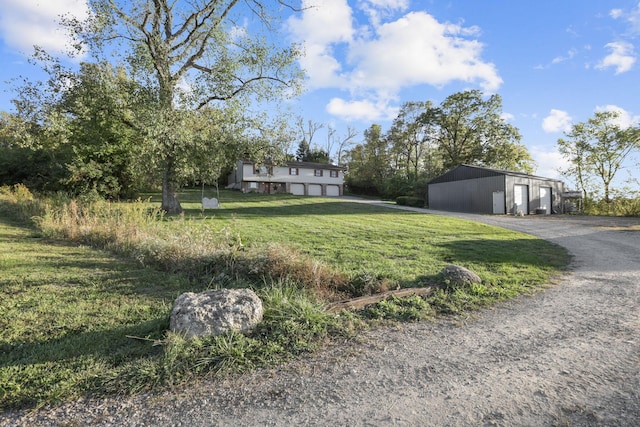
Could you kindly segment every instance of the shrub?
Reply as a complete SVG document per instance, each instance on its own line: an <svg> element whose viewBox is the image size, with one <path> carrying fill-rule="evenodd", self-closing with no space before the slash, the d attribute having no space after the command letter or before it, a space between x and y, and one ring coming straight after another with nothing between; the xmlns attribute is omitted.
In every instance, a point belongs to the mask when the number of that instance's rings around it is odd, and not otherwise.
<svg viewBox="0 0 640 427"><path fill-rule="evenodd" d="M363 311L363 315L369 318L381 320L381 319L407 321L416 321L426 319L433 316L435 312L426 300L419 296L414 295L406 298L400 298L392 296L376 304L366 307Z"/></svg>
<svg viewBox="0 0 640 427"><path fill-rule="evenodd" d="M424 207L425 205L425 200L421 198L417 197L409 196L400 196L396 198L396 203L399 205L417 207Z"/></svg>
<svg viewBox="0 0 640 427"><path fill-rule="evenodd" d="M617 197L609 202L603 199L600 200L586 199L584 203L584 210L587 215L606 215L615 216L636 217L640 216L640 197L633 198L627 197Z"/></svg>
<svg viewBox="0 0 640 427"><path fill-rule="evenodd" d="M40 215L44 212L44 204L37 199L35 197L27 187L22 184L16 184L12 186L4 186L0 187L0 211L9 217L24 221L29 221L32 217Z"/></svg>

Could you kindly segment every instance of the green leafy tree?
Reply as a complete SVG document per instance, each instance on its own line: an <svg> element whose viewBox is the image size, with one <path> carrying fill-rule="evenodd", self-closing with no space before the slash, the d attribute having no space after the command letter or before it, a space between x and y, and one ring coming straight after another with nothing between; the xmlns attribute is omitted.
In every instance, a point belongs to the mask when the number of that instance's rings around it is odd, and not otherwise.
<svg viewBox="0 0 640 427"><path fill-rule="evenodd" d="M306 160L310 155L310 149L309 144L306 139L303 139L299 144L296 153L296 160L301 161L306 161Z"/></svg>
<svg viewBox="0 0 640 427"><path fill-rule="evenodd" d="M428 129L425 128L420 118L424 111L431 106L431 102L406 102L401 107L397 117L393 121L391 128L387 136L391 146L391 151L397 171L403 174L405 178L415 180L419 173L428 142L429 134Z"/></svg>
<svg viewBox="0 0 640 427"><path fill-rule="evenodd" d="M566 138L558 139L558 150L568 162L569 166L564 172L567 176L575 178L581 189L586 194L590 183L594 179L599 181L600 185L596 186L604 195L605 202L611 203L611 185L616 175L624 166L625 161L629 158L632 153L640 149L640 129L636 127L621 127L617 120L619 116L618 112L600 111L585 122L574 124L569 132L565 133Z"/></svg>
<svg viewBox="0 0 640 427"><path fill-rule="evenodd" d="M66 126L67 142L74 153L68 165L68 175L64 181L67 187L77 193L95 192L101 196L111 198L135 196L146 172L140 161L140 143L143 137L131 123L135 92L138 88L136 82L132 81L124 68L112 66L105 62L99 63L82 63L78 72L73 74L60 102L54 105L68 120Z"/></svg>
<svg viewBox="0 0 640 427"><path fill-rule="evenodd" d="M40 127L24 121L16 114L5 112L0 112L0 185L12 185L21 183L35 190L49 190L54 191L62 189L60 182L66 175L66 156L63 149L59 147L55 149L47 149L35 146L33 139L33 133Z"/></svg>
<svg viewBox="0 0 640 427"><path fill-rule="evenodd" d="M347 161L349 166L347 174L345 178L346 184L353 190L358 190L367 193L372 193L380 195L384 194L385 184L385 180L389 177L391 170L388 143L382 132L381 126L377 124L372 124L370 128L364 131L364 142L355 146L347 155Z"/></svg>
<svg viewBox="0 0 640 427"><path fill-rule="evenodd" d="M330 164L330 157L328 152L319 148L315 148L309 151L309 154L302 160L305 161L317 163Z"/></svg>
<svg viewBox="0 0 640 427"><path fill-rule="evenodd" d="M525 147L519 142L521 138L518 129L506 123L502 116L502 101L500 96L495 94L484 100L481 91L471 90L453 94L445 99L440 106L436 119L439 130L438 140L437 144L442 156L444 166L447 170L462 164L476 164L491 167L510 169L521 171L528 171L533 169L533 162Z"/></svg>
<svg viewBox="0 0 640 427"><path fill-rule="evenodd" d="M254 14L267 30L272 30L275 18L269 14L274 10L269 2L257 0L210 0L206 1L136 0L131 1L105 0L91 0L90 4L96 15L90 27L77 22L68 23L87 44L94 55L108 57L115 54L107 49L114 40L124 43L121 49L123 62L128 62L134 75L146 90L147 108L138 110L135 123L144 136L144 147L153 162L148 165L160 171L162 185L162 209L170 213L178 213L183 211L176 193L181 184L181 168L193 154L193 132L184 126L193 120L190 112L210 108L215 108L234 100L244 100L233 105L237 109L254 101L272 100L297 93L301 73L294 63L299 54L295 46L280 47L270 38L251 34L250 25L243 27L238 24L249 14Z"/></svg>

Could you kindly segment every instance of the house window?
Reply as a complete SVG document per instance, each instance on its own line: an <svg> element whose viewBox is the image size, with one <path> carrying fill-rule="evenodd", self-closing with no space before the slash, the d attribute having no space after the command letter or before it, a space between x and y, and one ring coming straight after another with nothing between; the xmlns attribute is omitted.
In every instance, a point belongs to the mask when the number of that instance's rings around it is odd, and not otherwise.
<svg viewBox="0 0 640 427"><path fill-rule="evenodd" d="M319 169L315 169L317 170L314 170L314 176L318 177L322 177L323 175L323 170Z"/></svg>
<svg viewBox="0 0 640 427"><path fill-rule="evenodd" d="M298 168L294 167L290 167L289 170L289 175L298 175L299 173Z"/></svg>
<svg viewBox="0 0 640 427"><path fill-rule="evenodd" d="M262 165L262 166L258 165L254 166L254 174L257 175L273 175L273 168L270 166L266 166Z"/></svg>
<svg viewBox="0 0 640 427"><path fill-rule="evenodd" d="M249 188L252 189L257 189L258 187L258 183L256 182L249 182Z"/></svg>
<svg viewBox="0 0 640 427"><path fill-rule="evenodd" d="M330 177L335 178L337 178L339 174L340 173L336 170L331 170L330 173Z"/></svg>

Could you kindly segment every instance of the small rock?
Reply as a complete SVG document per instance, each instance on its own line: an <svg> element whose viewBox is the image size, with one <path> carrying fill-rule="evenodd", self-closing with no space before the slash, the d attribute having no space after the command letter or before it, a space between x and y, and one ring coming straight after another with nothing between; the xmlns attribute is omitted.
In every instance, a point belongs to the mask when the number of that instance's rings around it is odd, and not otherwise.
<svg viewBox="0 0 640 427"><path fill-rule="evenodd" d="M262 300L250 289L223 289L196 293L183 293L175 300L170 319L170 327L171 331L184 334L189 337L213 336L222 335L232 330L244 333L250 331L262 320L263 312Z"/></svg>
<svg viewBox="0 0 640 427"><path fill-rule="evenodd" d="M467 285L473 283L481 283L482 281L480 277L475 273L463 267L455 265L447 265L440 273L440 275L446 284L453 287Z"/></svg>

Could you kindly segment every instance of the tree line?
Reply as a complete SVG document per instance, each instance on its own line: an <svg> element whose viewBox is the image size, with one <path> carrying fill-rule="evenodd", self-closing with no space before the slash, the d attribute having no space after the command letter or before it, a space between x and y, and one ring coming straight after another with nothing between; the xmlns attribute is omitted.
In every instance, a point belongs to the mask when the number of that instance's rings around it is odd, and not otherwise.
<svg viewBox="0 0 640 427"><path fill-rule="evenodd" d="M478 89L451 94L438 106L430 102L405 102L385 134L379 124L373 124L364 133L364 141L346 153L346 163L350 166L346 182L351 191L391 198L403 195L425 196L427 181L458 165L465 164L480 165L493 168L531 173L534 169L534 162L526 147L520 142L521 136L517 128L507 123L503 118L501 97L496 94L486 97Z"/></svg>

